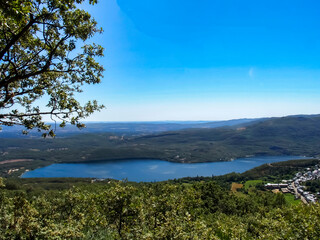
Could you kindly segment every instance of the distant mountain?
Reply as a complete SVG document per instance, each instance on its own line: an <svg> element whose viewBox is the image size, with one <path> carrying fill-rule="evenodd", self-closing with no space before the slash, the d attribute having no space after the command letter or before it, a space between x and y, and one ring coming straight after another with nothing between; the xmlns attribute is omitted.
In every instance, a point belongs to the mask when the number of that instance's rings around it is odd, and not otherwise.
<svg viewBox="0 0 320 240"><path fill-rule="evenodd" d="M246 125L236 125L231 128L224 127L212 129L191 129L151 135L139 137L132 141L138 143L148 141L148 145L157 146L165 145L180 149L179 159L185 159L182 161L196 161L227 160L248 155L299 155L318 156L320 153L320 115L304 116L300 116L293 116L278 118L273 118L260 121L252 122Z"/></svg>
<svg viewBox="0 0 320 240"><path fill-rule="evenodd" d="M131 134L148 134L167 131L172 131L191 128L213 128L225 126L232 126L242 124L247 124L256 121L263 120L261 119L234 119L236 120L218 121L168 121L146 122L90 122L86 123L86 128L80 130L74 126L68 125L64 128L56 127L56 133L58 137L64 137L76 134L99 133ZM9 127L3 126L0 134L0 138L21 138L40 137L42 133L38 133L36 130L30 132L27 136L22 134L23 127L19 126L15 126Z"/></svg>
<svg viewBox="0 0 320 240"><path fill-rule="evenodd" d="M0 155L3 160L10 159L38 159L39 161L64 162L95 161L117 159L161 159L170 161L183 162L225 161L241 157L256 155L302 155L316 157L320 157L320 114L311 116L293 116L253 121L249 122L243 121L237 125L226 125L215 128L203 128L208 123L200 123L201 128L190 128L182 130L160 132L159 124L158 133L148 134L143 129L139 134L105 133L97 132L52 139L31 138L27 139L11 138L3 139L0 143ZM137 124L134 129L135 133L142 128L143 124ZM121 124L112 126L119 128Z"/></svg>

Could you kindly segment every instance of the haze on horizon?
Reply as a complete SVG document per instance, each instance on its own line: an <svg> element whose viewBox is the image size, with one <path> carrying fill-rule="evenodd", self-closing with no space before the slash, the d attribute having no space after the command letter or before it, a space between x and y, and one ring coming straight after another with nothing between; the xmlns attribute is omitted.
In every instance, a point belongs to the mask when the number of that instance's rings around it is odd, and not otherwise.
<svg viewBox="0 0 320 240"><path fill-rule="evenodd" d="M301 114L320 114L320 13L320 1L283 1L267 0L257 1L251 0L237 1L205 0L201 1L191 0L141 0L137 1L125 0L100 0L98 4L92 7L85 5L81 6L91 13L105 32L91 40L100 43L105 49L105 56L101 61L106 70L102 84L86 87L80 98L84 101L90 99L96 99L108 107L85 121L150 121L173 120L222 120L244 118L271 117Z"/></svg>

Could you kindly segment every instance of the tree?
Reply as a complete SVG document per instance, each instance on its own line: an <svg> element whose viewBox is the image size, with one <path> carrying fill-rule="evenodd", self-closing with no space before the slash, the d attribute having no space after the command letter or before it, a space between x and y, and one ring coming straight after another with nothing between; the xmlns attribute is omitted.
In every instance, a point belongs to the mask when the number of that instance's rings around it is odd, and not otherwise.
<svg viewBox="0 0 320 240"><path fill-rule="evenodd" d="M31 129L45 130L44 136L49 135L54 136L53 128L44 122L43 116L50 116L53 122L61 121L60 127L64 127L66 123L70 123L80 128L84 126L80 121L94 112L100 110L105 106L99 105L94 99L81 106L74 93L81 93L83 84L96 84L100 83L104 69L95 59L103 55L103 47L94 43L90 44L85 41L97 33L101 33L102 29L97 28L97 23L89 13L78 7L86 0L0 0L0 126L22 125L26 128L26 132ZM46 106L39 106L39 99L43 100L48 98ZM89 0L89 4L95 5L98 0Z"/></svg>

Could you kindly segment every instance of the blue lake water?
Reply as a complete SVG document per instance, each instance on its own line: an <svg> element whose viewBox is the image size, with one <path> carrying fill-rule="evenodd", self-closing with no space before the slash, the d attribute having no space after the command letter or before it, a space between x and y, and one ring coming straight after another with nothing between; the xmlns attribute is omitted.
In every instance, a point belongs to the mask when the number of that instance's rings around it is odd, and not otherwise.
<svg viewBox="0 0 320 240"><path fill-rule="evenodd" d="M126 178L130 181L134 181L138 182L142 181L147 182L156 181L160 181L177 178L188 177L204 176L221 175L233 172L241 173L263 164L298 159L303 159L307 157L295 156L268 156L241 158L228 162L191 163L176 163L159 160L150 160L146 159L142 160L122 160L108 161L89 163L67 163L55 164L24 173L21 178L54 177L73 177L96 178L111 178L121 180Z"/></svg>

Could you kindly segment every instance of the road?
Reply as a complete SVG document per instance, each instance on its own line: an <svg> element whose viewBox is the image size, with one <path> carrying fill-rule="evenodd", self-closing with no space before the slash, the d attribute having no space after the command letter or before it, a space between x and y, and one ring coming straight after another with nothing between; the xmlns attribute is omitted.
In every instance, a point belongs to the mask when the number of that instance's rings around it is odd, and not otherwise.
<svg viewBox="0 0 320 240"><path fill-rule="evenodd" d="M301 200L304 204L308 204L308 203L304 197L299 193L293 181L292 184L291 184L295 192L295 194L298 198L299 196Z"/></svg>

